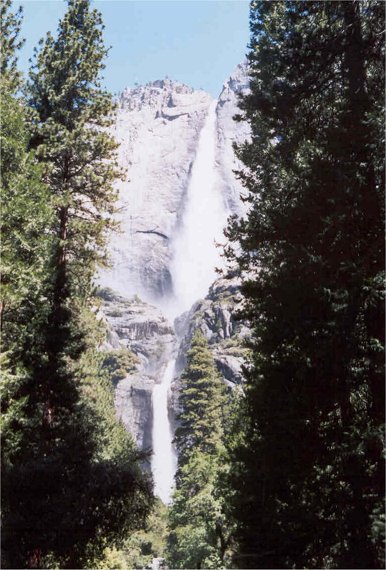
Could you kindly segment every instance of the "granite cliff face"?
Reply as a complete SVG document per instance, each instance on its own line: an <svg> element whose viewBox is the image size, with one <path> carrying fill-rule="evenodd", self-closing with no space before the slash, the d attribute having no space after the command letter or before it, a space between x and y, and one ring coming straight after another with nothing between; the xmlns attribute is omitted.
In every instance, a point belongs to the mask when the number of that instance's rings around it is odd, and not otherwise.
<svg viewBox="0 0 386 570"><path fill-rule="evenodd" d="M185 85L169 79L164 79L130 89L125 89L120 98L116 121L112 133L120 145L118 157L119 164L127 173L127 179L118 183L119 198L117 219L121 227L121 232L113 236L110 243L111 268L101 273L101 285L110 287L125 296L137 294L146 301L162 306L165 300L173 295L173 286L170 269L173 255L173 243L179 231L186 203L186 197L200 134L213 97L203 91L196 91ZM240 199L241 185L232 171L240 167L231 144L241 142L250 135L246 124L233 121L233 116L238 113L237 102L238 94L247 89L246 66L240 65L224 85L216 105L216 177L220 192L229 214L244 212L244 206Z"/></svg>
<svg viewBox="0 0 386 570"><path fill-rule="evenodd" d="M234 155L233 144L242 143L249 135L248 126L232 119L238 111L237 102L239 94L248 88L245 66L240 65L224 85L218 100L214 102L210 95L169 79L160 80L124 91L120 97L116 120L112 133L119 144L118 163L127 173L127 179L118 183L119 201L117 219L122 230L111 238L110 249L111 268L102 272L99 281L105 292L101 309L109 329L108 340L103 349L107 351L127 348L138 357L137 368L118 380L115 388L117 413L142 449L152 447L153 394L155 384L162 382L176 355L173 394L178 394L178 377L185 363L185 355L195 329L199 327L207 337L217 365L226 382L233 385L241 381L241 365L245 357L241 339L247 334L246 326L235 319L235 309L242 302L237 279L217 279L210 288L197 299L192 308L175 322L175 331L165 315L182 294L179 277L184 276L188 288L206 266L186 269L185 258L193 248L196 258L215 243L201 243L194 228L214 225L221 220L220 232L227 214L243 215L245 208L240 198L242 186L233 172L241 167ZM222 203L222 214L215 219L205 213L215 211L213 207L197 209L197 197L206 203L208 191L216 193L218 204ZM163 421L173 421L173 409L168 418L167 409Z"/></svg>
<svg viewBox="0 0 386 570"><path fill-rule="evenodd" d="M234 172L241 169L241 162L236 158L233 146L235 144L241 144L250 137L250 129L249 124L244 121L238 122L234 121L234 116L241 112L238 108L239 95L247 93L249 88L249 84L246 64L239 64L236 69L229 79L225 82L217 103L217 157L219 177L221 186L221 190L227 202L228 209L232 214L236 214L242 216L246 212L246 207L240 198L243 194L243 187Z"/></svg>
<svg viewBox="0 0 386 570"><path fill-rule="evenodd" d="M179 318L176 323L176 334L181 338L177 362L178 371L182 371L186 363L186 354L195 331L200 330L207 339L217 367L226 383L232 386L242 382L241 367L247 356L247 351L242 344L249 334L249 329L247 323L239 319L237 315L242 306L243 300L240 290L240 283L237 277L228 276L216 280L210 288L208 295L203 299L195 303L190 311Z"/></svg>
<svg viewBox="0 0 386 570"><path fill-rule="evenodd" d="M112 237L110 248L112 269L102 274L102 283L127 296L137 294L147 301L155 303L172 292L170 269L172 251L171 244L183 210L185 194L200 132L212 98L204 91L196 91L180 83L166 79L124 91L120 99L115 128L112 133L120 145L118 159L119 164L127 173L127 179L119 184L119 204L120 212L117 217L121 227L121 233Z"/></svg>
<svg viewBox="0 0 386 570"><path fill-rule="evenodd" d="M176 336L170 324L162 314L160 310L142 301L137 297L125 298L108 289L103 289L98 293L101 300L101 313L107 325L107 339L101 349L106 352L113 352L122 349L129 349L137 358L135 369L117 382L115 388L115 403L118 416L134 438L140 449L149 449L152 445L152 394L155 384L159 382L176 344Z"/></svg>

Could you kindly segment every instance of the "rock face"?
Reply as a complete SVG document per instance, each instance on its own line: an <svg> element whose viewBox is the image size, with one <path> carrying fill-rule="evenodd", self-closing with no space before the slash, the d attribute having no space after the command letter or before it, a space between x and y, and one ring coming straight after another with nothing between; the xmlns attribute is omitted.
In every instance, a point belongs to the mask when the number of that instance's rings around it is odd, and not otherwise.
<svg viewBox="0 0 386 570"><path fill-rule="evenodd" d="M112 133L120 145L119 149L118 162L127 172L127 180L119 183L119 220L122 233L113 237L110 245L112 268L102 275L101 283L127 296L137 294L149 302L157 302L172 292L170 265L172 252L171 245L183 208L185 194L200 132L212 99L210 95L202 91L196 91L180 83L166 79L124 91L120 99L115 128Z"/></svg>
<svg viewBox="0 0 386 570"><path fill-rule="evenodd" d="M135 439L138 446L142 450L151 448L152 442L152 393L155 383L160 382L162 374L173 350L176 342L175 334L170 324L157 308L142 301L137 297L128 299L116 294L112 290L104 289L100 294L102 301L101 311L108 326L107 342L102 346L102 350L112 350L122 348L127 348L137 356L139 361L135 371L118 381L115 390L115 403L118 416Z"/></svg>
<svg viewBox="0 0 386 570"><path fill-rule="evenodd" d="M216 364L225 381L230 385L234 385L240 383L242 379L241 372L241 367L247 355L247 351L243 345L243 341L249 334L249 329L246 323L237 318L237 313L242 304L242 299L239 280L235 277L229 277L216 280L210 289L206 298L197 302L192 308L190 312L185 314L178 319L176 325L176 332L182 339L180 345L177 363L179 371L182 371L186 363L186 353L189 348L194 333L198 328L207 339Z"/></svg>
<svg viewBox="0 0 386 570"><path fill-rule="evenodd" d="M172 295L173 287L170 269L173 255L173 241L178 232L185 205L191 170L196 154L199 137L213 97L203 91L196 91L185 85L169 79L164 79L130 89L125 89L120 98L116 121L112 134L120 145L118 153L118 162L127 174L127 179L118 183L119 198L117 219L121 227L121 232L112 237L109 249L112 267L101 274L100 279L102 286L108 286L125 296L137 294L146 301L162 306L163 301ZM246 124L233 121L233 116L238 113L237 103L239 93L247 89L246 66L240 65L224 85L216 106L217 125L216 132L216 165L219 188L230 213L243 214L244 206L240 199L241 185L232 171L240 166L234 155L232 144L241 142L250 136Z"/></svg>
<svg viewBox="0 0 386 570"><path fill-rule="evenodd" d="M246 64L239 64L235 71L225 83L218 99L217 108L217 158L219 177L222 191L226 200L229 211L234 214L241 215L245 214L246 208L245 204L241 201L240 196L243 195L243 188L233 171L241 170L241 164L235 155L233 144L241 144L250 138L250 128L248 123L244 121L238 122L234 121L234 116L240 113L238 106L238 102L240 95L248 92L249 88L249 83Z"/></svg>
<svg viewBox="0 0 386 570"><path fill-rule="evenodd" d="M116 406L118 415L134 437L141 450L152 446L152 394L155 383L159 381L177 346L177 339L172 327L156 306L166 310L173 300L172 265L175 260L175 247L188 206L188 190L201 132L213 98L203 91L197 91L178 82L164 79L123 91L120 97L116 120L112 133L119 144L118 162L128 176L117 185L119 196L117 220L120 224L120 233L113 235L109 244L111 268L100 273L100 286L116 291L104 291L102 311L109 327L108 341L103 348L107 350L129 348L140 360L135 370L117 382L116 389ZM233 279L220 279L213 284L204 300L198 301L184 317L177 320L176 328L181 344L177 361L177 373L184 367L186 354L195 328L200 328L207 337L218 367L227 383L234 384L241 381L240 367L245 355L241 340L246 333L245 325L235 320L234 311L241 301L237 281ZM240 197L241 185L234 173L240 166L234 155L232 143L240 143L249 137L249 127L232 119L238 112L238 95L247 89L246 67L241 65L224 85L216 105L216 123L211 135L215 148L213 163L219 192L230 213L242 215L245 209ZM194 234L192 245L197 248Z"/></svg>

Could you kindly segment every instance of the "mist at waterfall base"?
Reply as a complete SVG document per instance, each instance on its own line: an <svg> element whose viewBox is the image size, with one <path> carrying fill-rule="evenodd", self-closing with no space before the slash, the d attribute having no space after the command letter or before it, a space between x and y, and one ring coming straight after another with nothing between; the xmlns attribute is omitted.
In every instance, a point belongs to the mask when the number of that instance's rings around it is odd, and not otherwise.
<svg viewBox="0 0 386 570"><path fill-rule="evenodd" d="M216 267L222 266L221 250L215 244L221 241L228 214L217 183L215 164L216 132L216 107L217 101L213 101L210 105L206 119L200 134L196 155L187 192L186 205L179 230L175 236L173 246L173 258L171 269L174 297L159 304L171 320L191 308L195 301L206 296L210 286L216 278ZM173 437L168 411L168 394L173 378L175 366L175 356L171 356L168 362L160 384L156 385L153 392L153 446L152 469L156 494L166 504L170 503L176 467L176 456L172 441Z"/></svg>

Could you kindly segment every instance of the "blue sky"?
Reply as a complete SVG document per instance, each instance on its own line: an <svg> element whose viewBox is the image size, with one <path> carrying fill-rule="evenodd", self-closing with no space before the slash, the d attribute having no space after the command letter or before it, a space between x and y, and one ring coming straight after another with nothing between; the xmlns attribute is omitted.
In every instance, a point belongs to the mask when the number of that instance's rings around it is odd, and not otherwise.
<svg viewBox="0 0 386 570"><path fill-rule="evenodd" d="M101 11L105 25L105 45L111 47L104 74L106 87L113 93L122 91L124 87L144 83L167 76L197 88L202 88L216 97L220 93L222 84L245 56L249 39L248 20L249 4L247 0L96 0L92 4ZM28 71L29 60L38 41L48 31L56 32L58 21L65 11L66 3L60 0L25 0L20 2L14 1L15 7L22 5L24 9L24 19L21 36L27 39L19 58L20 69Z"/></svg>

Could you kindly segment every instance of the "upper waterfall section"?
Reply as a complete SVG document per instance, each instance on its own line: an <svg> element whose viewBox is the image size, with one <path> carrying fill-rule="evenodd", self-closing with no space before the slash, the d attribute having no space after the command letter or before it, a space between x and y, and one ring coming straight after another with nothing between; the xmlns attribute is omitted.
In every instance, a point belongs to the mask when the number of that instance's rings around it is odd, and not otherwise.
<svg viewBox="0 0 386 570"><path fill-rule="evenodd" d="M156 303L172 294L171 266L173 255L173 240L180 226L185 206L192 168L196 157L199 138L213 98L203 91L193 89L176 81L164 79L126 90L120 96L116 120L111 132L120 145L118 152L118 162L127 174L126 179L118 184L119 197L117 218L121 226L121 233L112 236L109 248L112 268L101 273L100 280L102 285L110 287L125 296L137 293L146 301ZM237 83L225 82L216 110L217 117L216 136L216 165L221 192L230 211L239 213L241 187L232 172L235 166L231 142L239 140L240 123L236 123L230 118L237 113L236 92L243 81ZM229 89L234 91L234 97L229 97Z"/></svg>

